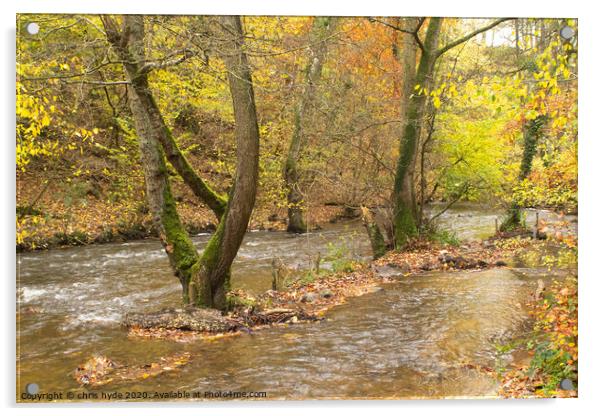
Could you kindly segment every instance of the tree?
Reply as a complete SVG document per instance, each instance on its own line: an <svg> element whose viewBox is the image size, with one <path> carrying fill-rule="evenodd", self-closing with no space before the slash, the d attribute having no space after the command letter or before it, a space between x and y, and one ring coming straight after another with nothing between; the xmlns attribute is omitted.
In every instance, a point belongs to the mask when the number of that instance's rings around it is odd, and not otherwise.
<svg viewBox="0 0 602 416"><path fill-rule="evenodd" d="M520 122L522 127L522 156L516 184L514 188L506 216L500 228L501 232L525 227L521 211L521 207L537 205L554 199L553 188L558 186L562 172L551 166L550 159L559 160L558 148L567 144L562 141L573 142L576 138L576 132L572 135L568 121L573 110L567 108L566 101L569 91L560 84L572 81L572 66L577 62L571 63L572 56L577 54L576 39L560 39L560 28L564 25L570 25L570 21L553 20L547 23L543 20L533 22L539 24L539 35L535 40L531 35L528 40L537 42L536 55L529 65L522 65L527 71L526 79L522 80L524 84L524 92ZM537 153L541 153L542 165L549 173L541 176L555 179L548 180L543 191L541 185L529 182ZM563 189L561 199L555 202L558 206L568 201L572 193L570 189ZM537 201L537 197L524 197L529 194L535 195L540 193L546 194L542 201ZM518 50L518 58L525 61ZM554 157L550 157L549 153L553 153Z"/></svg>
<svg viewBox="0 0 602 416"><path fill-rule="evenodd" d="M400 248L406 245L410 239L418 235L416 211L416 205L414 193L414 169L416 150L422 129L424 112L427 99L426 93L432 83L432 77L441 27L441 18L432 18L429 23L424 43L421 47L421 57L415 75L410 70L404 77L415 80L416 91L408 96L404 94L402 104L405 109L405 117L402 137L399 143L399 158L397 164L393 194L393 202L394 206L393 219L395 246ZM406 66L407 70L411 69Z"/></svg>
<svg viewBox="0 0 602 416"><path fill-rule="evenodd" d="M425 123L425 112L428 95L433 83L436 61L449 50L498 25L509 19L499 19L488 25L451 42L440 48L438 46L443 19L434 17L429 19L424 41L420 39L419 32L425 19L420 19L414 30L391 26L407 35L412 35L421 52L419 63L415 72L411 71L410 65L405 67L404 79L415 79L414 92L408 96L402 95L403 116L402 123L402 132L399 144L399 157L397 163L392 199L393 205L393 223L395 244L395 248L402 248L419 233L418 226L417 209L414 191L414 167L416 159L416 152Z"/></svg>
<svg viewBox="0 0 602 416"><path fill-rule="evenodd" d="M131 91L130 106L138 134L140 151L146 185L146 193L153 219L173 270L182 285L184 302L192 305L223 309L227 307L226 293L229 288L230 268L244 236L255 200L258 171L259 137L251 74L244 48L242 26L239 16L222 17L219 22L225 39L220 46L227 70L234 110L237 147L237 170L228 201L209 188L190 166L178 148L155 102L147 75L156 65L146 59L144 43L144 17L127 15L123 17L121 31L113 18L106 15L102 19L108 39L123 63ZM220 219L219 224L202 255L198 254L180 220L170 186L165 155L200 200L208 205Z"/></svg>
<svg viewBox="0 0 602 416"><path fill-rule="evenodd" d="M226 16L219 19L228 39L223 47L223 58L226 65L234 110L237 162L237 167L226 210L214 234L208 243L201 259L196 265L190 285L190 297L195 304L223 309L227 307L226 292L229 288L230 268L244 237L254 205L256 196L259 161L259 135L252 76L247 57L244 51L244 35L240 16Z"/></svg>
<svg viewBox="0 0 602 416"><path fill-rule="evenodd" d="M317 85L321 77L323 64L326 57L327 47L327 40L331 35L334 28L334 19L330 17L315 17L310 31L308 50L308 61L305 68L305 77L301 94L294 108L293 133L284 167L284 178L287 190L288 220L287 232L302 233L307 232L307 226L303 218L302 206L303 200L303 193L301 189L299 169L298 164L301 153L307 141L305 128L310 121L311 110Z"/></svg>

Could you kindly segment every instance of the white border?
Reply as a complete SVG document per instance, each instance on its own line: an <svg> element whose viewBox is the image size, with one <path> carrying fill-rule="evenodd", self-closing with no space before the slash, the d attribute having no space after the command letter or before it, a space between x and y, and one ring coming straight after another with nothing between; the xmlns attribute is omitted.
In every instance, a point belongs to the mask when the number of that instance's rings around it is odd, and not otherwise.
<svg viewBox="0 0 602 416"><path fill-rule="evenodd" d="M318 14L340 16L394 15L484 17L507 15L514 17L574 17L577 10L572 3L557 0L543 1L506 0L502 2L489 2L485 4L475 1L444 1L434 0L419 2L409 2L376 0L372 1L342 0L303 0L295 2L276 0L251 1L247 0L231 0L219 2L202 0L191 1L181 0L171 1L167 4L163 2L152 2L103 0L98 2L70 0L51 1L21 0L18 9L21 13L32 12L37 13L46 12L97 13L101 12L159 14L234 14L257 15L314 15Z"/></svg>
<svg viewBox="0 0 602 416"><path fill-rule="evenodd" d="M601 405L600 380L602 376L599 357L602 344L600 333L601 296L600 250L597 243L602 236L600 224L602 211L601 172L602 141L600 124L602 109L600 46L602 18L596 11L593 1L538 1L508 0L493 2L458 0L451 1L435 0L412 2L373 0L301 0L295 3L283 0L229 0L225 1L179 0L162 1L104 0L91 1L73 0L22 0L15 4L2 3L2 22L1 97L2 133L0 154L3 158L1 187L3 200L2 233L1 264L5 272L2 276L2 306L3 324L1 405L7 409L6 414L101 415L133 413L133 409L141 409L148 416L173 412L179 415L204 413L217 414L235 413L240 416L275 414L299 415L332 413L335 409L362 416L376 406L379 413L394 414L412 413L441 414L448 413L502 415L521 413L555 415L573 415L588 414ZM86 405L43 407L15 406L15 313L14 196L15 192L14 165L14 37L16 12L188 14L353 15L426 15L478 17L518 16L523 17L579 17L579 79L580 83L579 110L580 141L579 146L580 257L579 264L580 339L579 400L480 401L316 402L229 403L143 405L129 404L100 408Z"/></svg>

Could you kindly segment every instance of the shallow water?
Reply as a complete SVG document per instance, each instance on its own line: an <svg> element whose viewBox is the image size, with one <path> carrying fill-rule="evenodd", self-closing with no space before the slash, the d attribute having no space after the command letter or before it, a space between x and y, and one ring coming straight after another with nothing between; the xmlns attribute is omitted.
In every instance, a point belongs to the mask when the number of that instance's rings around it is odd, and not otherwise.
<svg viewBox="0 0 602 416"><path fill-rule="evenodd" d="M439 216L435 221L442 229L452 230L459 239L468 241L485 239L495 233L496 229L496 219L498 226L501 225L505 215L505 211L501 208L495 209L489 207L467 202L459 202ZM525 224L530 230L534 227L537 220L544 221L549 224L556 224L554 228L566 233L577 234L577 215L567 215L563 216L548 210L524 209ZM430 216L437 215L447 205L443 203L435 203L427 207L426 214ZM559 226L562 221L565 225Z"/></svg>
<svg viewBox="0 0 602 416"><path fill-rule="evenodd" d="M465 367L466 363L495 367L496 360L512 358L497 356L495 345L507 341L525 329L528 317L519 304L535 287L538 278L550 278L545 269L524 268L516 271L505 269L471 272L438 273L402 278L379 291L353 299L329 312L327 321L273 328L211 342L203 341L186 344L162 340L129 339L119 325L120 318L129 311L148 311L179 304L181 287L171 273L166 257L157 241L149 240L18 254L18 326L18 393L29 383L38 383L41 392L84 392L70 376L74 369L94 354L103 354L120 363L143 364L155 361L160 357L184 351L190 352L193 360L183 369L141 382L109 386L101 391L163 392L184 389L188 391L266 391L268 399L291 398L391 398L492 395L497 390L492 379ZM277 255L290 267L306 268L317 253L327 254L329 244L345 244L351 256L360 260L370 258L369 244L360 223L352 223L301 236L292 236L282 232L256 232L247 234L233 268L232 286L256 292L269 288L271 281L271 260ZM471 236L466 222L487 223L476 211L459 222L449 219L463 211L449 211L448 224L472 238L485 230L475 227ZM195 237L195 244L202 248L209 236Z"/></svg>

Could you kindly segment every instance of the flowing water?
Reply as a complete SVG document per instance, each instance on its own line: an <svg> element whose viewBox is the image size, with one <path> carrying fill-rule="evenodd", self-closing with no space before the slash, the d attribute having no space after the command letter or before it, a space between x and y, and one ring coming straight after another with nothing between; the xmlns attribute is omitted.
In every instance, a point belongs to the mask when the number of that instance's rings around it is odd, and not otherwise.
<svg viewBox="0 0 602 416"><path fill-rule="evenodd" d="M444 229L453 230L454 234L461 240L480 240L488 237L495 233L496 229L496 219L498 225L501 225L505 212L503 209L494 209L468 202L459 202L439 216L436 221L438 225ZM552 211L544 210L524 209L525 224L531 230L535 225L536 221L542 221L548 224L554 224L554 231L558 230L565 234L569 233L576 234L577 230L577 215L567 215L561 216ZM427 207L426 214L430 216L436 215L443 210L446 204L442 203L436 203Z"/></svg>
<svg viewBox="0 0 602 416"><path fill-rule="evenodd" d="M550 274L541 269L502 269L468 272L439 272L404 278L333 309L322 322L273 328L211 342L179 343L173 341L130 339L118 323L127 311L151 311L179 304L181 287L171 273L166 257L157 241L148 240L18 254L18 301L17 390L20 395L28 383L38 383L41 392L84 392L70 376L77 366L95 354L106 355L118 363L147 364L165 356L185 351L191 354L191 362L182 369L136 383L109 385L101 391L162 392L185 390L190 392L243 391L266 392L268 399L341 398L392 398L494 395L496 382L466 364L492 367L501 360L512 360L511 356L499 356L496 347L525 331L528 318L520 303L534 290L538 278L550 279ZM318 251L323 255L343 244L351 256L361 261L370 257L369 244L360 223L349 223L301 236L292 236L282 232L252 232L247 234L233 268L232 286L259 293L271 285L271 260L277 256L289 267L308 268ZM493 232L495 213L459 207L443 215L440 220L464 238L481 238L485 232ZM208 239L207 234L194 238L200 250Z"/></svg>

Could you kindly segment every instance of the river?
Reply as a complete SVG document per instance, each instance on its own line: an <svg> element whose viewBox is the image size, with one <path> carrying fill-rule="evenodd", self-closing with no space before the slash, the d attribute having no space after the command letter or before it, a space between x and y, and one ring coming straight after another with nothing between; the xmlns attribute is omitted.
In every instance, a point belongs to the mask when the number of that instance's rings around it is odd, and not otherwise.
<svg viewBox="0 0 602 416"><path fill-rule="evenodd" d="M29 382L38 384L41 392L84 392L71 375L77 366L95 354L105 355L119 363L146 364L165 356L184 351L191 353L191 362L181 369L139 382L106 386L102 391L166 392L180 390L208 392L223 391L265 391L268 399L484 397L495 395L497 386L493 379L474 369L474 365L491 367L514 360L513 355L500 355L496 347L524 332L528 326L528 316L521 304L533 290L539 278L549 281L554 274L541 267L504 268L481 271L441 272L400 278L375 292L353 299L329 312L326 319L318 323L276 327L215 341L198 341L193 343L129 338L118 322L127 311L150 311L179 304L181 287L170 271L165 254L157 241L146 240L17 254L18 283L17 392L21 393ZM308 268L318 251L324 256L332 246L345 246L350 256L360 260L370 259L370 248L364 230L358 222L337 224L300 237L280 232L251 232L247 234L233 268L232 285L257 294L271 285L271 260L277 256L291 268ZM493 233L500 212L461 204L440 217L441 226L454 230L462 239L479 239ZM193 239L200 250L210 236L201 234Z"/></svg>

